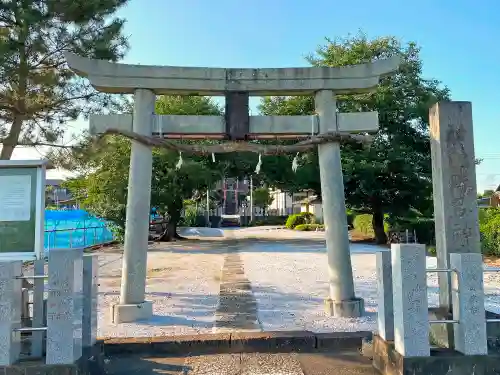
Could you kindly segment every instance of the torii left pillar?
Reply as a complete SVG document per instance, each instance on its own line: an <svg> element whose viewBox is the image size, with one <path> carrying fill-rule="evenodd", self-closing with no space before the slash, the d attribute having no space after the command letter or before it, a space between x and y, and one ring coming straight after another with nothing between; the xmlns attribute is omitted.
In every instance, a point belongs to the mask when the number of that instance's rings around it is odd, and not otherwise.
<svg viewBox="0 0 500 375"><path fill-rule="evenodd" d="M328 265L329 285L329 297L325 301L326 310L329 315L337 317L361 317L364 312L364 301L360 298L356 298L354 288L349 239L348 234L341 158L339 142L329 142L318 146L323 212L324 218ZM329 133L339 131L337 122L336 103L334 92L330 90L320 90L315 95L315 102L316 112L319 118L319 125L320 133Z"/></svg>
<svg viewBox="0 0 500 375"><path fill-rule="evenodd" d="M125 234L121 288L119 304L112 306L112 318L114 323L130 322L148 318L152 316L152 301L144 301L145 295L147 264L147 251L149 231L152 167L152 149L136 141L132 141L130 163L127 200ZM155 105L155 92L145 89L137 89L134 95L133 131L142 135L151 136Z"/></svg>

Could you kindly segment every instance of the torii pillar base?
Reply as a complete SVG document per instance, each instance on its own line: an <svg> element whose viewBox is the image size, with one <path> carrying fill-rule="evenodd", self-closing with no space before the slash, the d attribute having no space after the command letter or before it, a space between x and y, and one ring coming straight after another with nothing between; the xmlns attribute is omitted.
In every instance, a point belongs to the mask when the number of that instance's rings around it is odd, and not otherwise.
<svg viewBox="0 0 500 375"><path fill-rule="evenodd" d="M153 303L150 301L145 301L138 304L117 304L111 306L111 315L113 324L127 323L142 320L146 320L152 317L153 313Z"/></svg>
<svg viewBox="0 0 500 375"><path fill-rule="evenodd" d="M335 301L329 298L324 300L325 312L329 316L340 318L358 318L364 316L364 300L361 298L355 298L350 300L340 301Z"/></svg>

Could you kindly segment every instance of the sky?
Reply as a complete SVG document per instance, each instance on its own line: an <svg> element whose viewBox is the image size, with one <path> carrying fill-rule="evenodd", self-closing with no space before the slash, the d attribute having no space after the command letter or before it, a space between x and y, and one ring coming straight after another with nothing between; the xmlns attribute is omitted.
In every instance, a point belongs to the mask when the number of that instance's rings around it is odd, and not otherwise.
<svg viewBox="0 0 500 375"><path fill-rule="evenodd" d="M438 79L451 89L452 100L472 102L476 157L484 159L477 169L478 191L495 188L500 184L500 52L498 41L500 34L500 2L496 0L484 0L477 2L466 0L421 0L417 2L396 0L359 0L355 1L315 0L130 0L129 4L120 10L118 16L126 19L125 33L129 38L131 48L125 59L126 63L163 65L252 68L306 66L305 56L315 51L317 47L325 44L325 38L345 37L362 31L370 38L392 35L406 43L414 40L421 48L421 55L424 65L424 77ZM40 158L39 151L16 150L15 158ZM88 126L83 120L72 125L78 129ZM57 177L61 173L53 171L48 176Z"/></svg>

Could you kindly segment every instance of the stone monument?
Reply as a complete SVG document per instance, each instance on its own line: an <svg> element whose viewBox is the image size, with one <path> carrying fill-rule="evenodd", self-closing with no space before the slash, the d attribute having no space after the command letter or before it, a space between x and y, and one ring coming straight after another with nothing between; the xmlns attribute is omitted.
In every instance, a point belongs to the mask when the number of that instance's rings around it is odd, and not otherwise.
<svg viewBox="0 0 500 375"><path fill-rule="evenodd" d="M195 138L228 139L232 141L273 138L302 138L329 133L342 134L377 132L379 115L375 112L337 113L335 94L359 93L375 89L381 77L397 70L400 62L399 57L376 61L372 63L335 68L323 67L265 69L239 69L130 65L83 58L73 54L67 54L66 58L71 69L81 76L86 77L97 90L108 93L134 94L134 115L93 116L90 121L90 129L93 134L105 133L111 129L155 138ZM113 320L117 323L147 318L152 315L152 303L145 300L147 248L150 205L152 154L151 147L132 140L121 292L119 304L113 307ZM319 145L319 158L327 244L330 294L326 300L328 312L337 317L359 317L364 311L363 301L355 296L347 228L339 142L333 141ZM162 95L189 95L226 96L226 116L158 116L154 114L155 96ZM268 96L273 95L314 95L317 116L249 116L249 96Z"/></svg>
<svg viewBox="0 0 500 375"><path fill-rule="evenodd" d="M436 241L438 268L448 268L450 263L449 253L480 253L480 237L479 230L475 162L472 115L472 107L470 102L439 102L430 109L430 119L433 187L436 234ZM451 311L450 274L439 274L440 305Z"/></svg>

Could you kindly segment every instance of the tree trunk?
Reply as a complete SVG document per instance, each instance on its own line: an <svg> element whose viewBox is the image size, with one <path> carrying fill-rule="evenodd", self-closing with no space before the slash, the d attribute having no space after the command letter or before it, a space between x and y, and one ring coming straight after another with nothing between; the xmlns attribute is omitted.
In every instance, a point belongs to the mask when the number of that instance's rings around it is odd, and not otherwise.
<svg viewBox="0 0 500 375"><path fill-rule="evenodd" d="M12 156L14 150L18 142L22 127L23 121L23 117L19 115L15 116L10 129L9 134L2 142L2 149L0 153L0 160L10 160Z"/></svg>
<svg viewBox="0 0 500 375"><path fill-rule="evenodd" d="M169 221L165 224L163 233L158 237L157 241L164 242L170 242L177 238L177 234L176 231L177 227L177 223L176 223L172 221Z"/></svg>
<svg viewBox="0 0 500 375"><path fill-rule="evenodd" d="M177 240L181 240L186 239L177 233L177 226L181 216L180 214L181 210L179 210L172 215L168 215L169 217L168 221L162 225L165 227L163 232L157 239L157 241L164 242L169 242Z"/></svg>
<svg viewBox="0 0 500 375"><path fill-rule="evenodd" d="M18 84L15 89L17 98L16 103L16 111L13 115L13 121L8 136L2 141L2 149L0 153L0 160L10 160L14 150L18 143L26 113L26 105L27 79L29 72L26 42L29 32L29 23L25 20L21 25L18 37L19 41L19 45L25 47L20 47L19 53ZM20 15L27 9L23 9L28 6L25 2L17 5L23 7L22 9L18 7L15 8L15 16L18 21L24 14Z"/></svg>
<svg viewBox="0 0 500 375"><path fill-rule="evenodd" d="M374 230L375 238L377 244L386 244L387 242L387 237L384 228L384 213L379 209L375 209L373 210L372 221L372 225Z"/></svg>

